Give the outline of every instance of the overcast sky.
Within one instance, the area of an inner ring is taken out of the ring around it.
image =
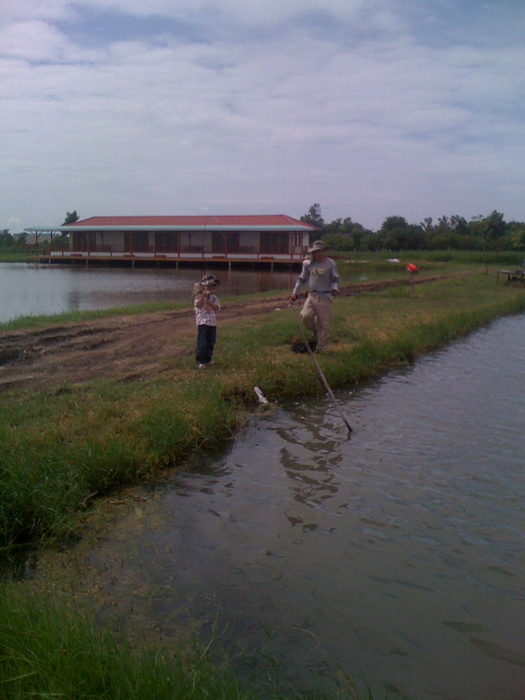
[[[347,217],[376,230],[387,216],[401,215],[414,224],[429,216],[460,214],[468,218],[497,209],[509,220],[525,220],[524,171],[525,165],[525,2],[519,0],[152,0],[0,0],[0,227],[15,233],[25,227],[61,225],[67,211],[77,210],[81,219],[97,215],[283,213],[299,218],[317,201],[326,221]]]

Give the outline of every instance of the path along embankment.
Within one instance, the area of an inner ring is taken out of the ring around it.
[[[209,447],[229,438],[257,403],[254,387],[259,386],[270,401],[325,391],[308,356],[290,353],[290,346],[298,337],[298,307],[286,307],[287,298],[275,297],[244,304],[226,303],[219,321],[216,367],[200,372],[195,369],[194,352],[195,331],[190,311],[170,311],[138,316],[120,316],[35,330],[13,331],[0,335],[2,402],[0,406],[1,474],[0,546],[7,555],[17,545],[67,533],[75,522],[75,516],[98,496],[113,491],[121,485],[142,479],[158,470],[176,468],[191,450]],[[469,272],[460,275],[420,278],[411,283],[392,282],[347,286],[333,304],[332,349],[318,360],[332,388],[356,383],[380,374],[471,331],[501,315],[525,311],[525,296],[520,288],[495,284],[493,276]]]

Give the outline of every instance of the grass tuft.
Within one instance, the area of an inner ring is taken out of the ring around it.
[[[141,641],[131,644],[121,631],[118,640],[113,631],[96,623],[93,614],[77,607],[72,599],[5,584],[0,589],[0,662],[2,669],[0,680],[0,696],[4,700],[17,700],[30,697],[75,700],[190,700],[257,700],[262,697],[272,700],[327,700],[334,695],[314,688],[303,692],[286,686],[279,676],[278,667],[273,677],[266,675],[266,681],[262,684],[249,677],[244,679],[232,667],[228,659],[214,650],[215,638],[206,645],[196,642],[168,649],[152,649]],[[358,693],[348,677],[338,697],[358,700]],[[365,697],[371,700],[371,694],[367,692]]]

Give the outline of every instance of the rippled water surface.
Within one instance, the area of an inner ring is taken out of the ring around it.
[[[188,301],[195,282],[201,279],[202,273],[211,271],[197,268],[127,268],[74,265],[43,265],[20,263],[0,263],[0,323],[22,316],[52,315],[66,312],[104,309],[153,302]],[[219,290],[221,294],[232,295],[248,294],[278,290],[291,290],[299,272],[298,266],[292,270],[285,266],[271,271],[267,269],[218,269],[212,271],[222,282]],[[348,272],[341,262],[340,267],[345,283],[358,283],[380,278],[382,273],[358,270]]]
[[[519,700],[525,697],[525,507],[525,316],[502,319],[476,334],[352,394],[340,391],[337,398],[355,431],[349,441],[337,412],[325,398],[282,406],[272,414],[254,419],[226,452],[208,460],[201,473],[183,475],[153,490],[138,531],[130,523],[115,541],[102,545],[91,557],[96,564],[116,548],[123,555],[123,578],[130,586],[119,594],[148,590],[148,605],[167,635],[181,609],[210,618],[210,611],[218,608],[224,643],[239,645],[239,663],[279,661],[289,676],[299,683],[338,674],[337,665],[358,678],[368,677],[377,698],[393,697],[477,700]]]
[[[109,268],[76,266],[30,265],[23,263],[0,263],[0,322],[23,316],[48,315],[74,311],[95,310],[153,302],[189,300],[194,282],[200,280],[203,271],[198,269],[128,268]],[[278,289],[291,289],[298,273],[290,270],[235,270],[224,270],[214,271],[222,283],[220,289],[222,294],[245,294]]]

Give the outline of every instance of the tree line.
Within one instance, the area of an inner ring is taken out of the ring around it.
[[[316,202],[300,220],[317,226],[320,232],[315,234],[315,238],[323,238],[332,250],[375,252],[382,250],[398,251],[409,250],[446,250],[450,249],[463,250],[525,250],[525,222],[505,222],[503,214],[495,210],[487,216],[475,216],[469,221],[458,215],[440,217],[436,222],[430,217],[417,224],[409,223],[403,216],[388,216],[377,231],[373,231],[354,221],[350,217],[336,219],[329,223],[324,222],[320,205]],[[12,235],[7,228],[0,232],[0,248],[16,250],[24,248],[28,236],[24,233]],[[67,213],[63,225],[68,225],[78,220],[77,210]],[[66,244],[68,239],[67,233],[54,238],[57,245]]]
[[[388,216],[377,231],[373,231],[354,221],[349,217],[326,223],[323,218],[320,205],[316,202],[300,220],[315,225],[321,232],[315,236],[322,239],[334,250],[377,252],[381,250],[399,251],[408,250],[525,250],[525,222],[505,222],[503,214],[495,210],[487,216],[475,216],[469,221],[458,215],[440,217],[436,222],[430,217],[417,224],[409,223],[403,216]]]
[[[0,233],[0,249],[10,249],[14,251],[24,248],[28,240],[28,235],[24,232],[16,234],[11,234],[9,229],[3,229]],[[64,222],[61,224],[62,226],[71,224],[75,222],[79,219],[76,210],[72,212],[67,212]],[[68,240],[68,233],[63,233],[54,237],[54,240],[57,245],[66,244]],[[45,247],[45,242],[42,247]]]

